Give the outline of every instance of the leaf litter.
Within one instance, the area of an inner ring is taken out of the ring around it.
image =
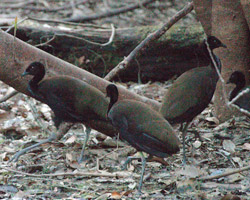
[[[0,156],[1,168],[0,197],[17,199],[24,198],[37,199],[41,198],[54,199],[137,199],[136,190],[141,170],[141,162],[136,160],[131,162],[127,170],[122,170],[122,165],[128,156],[137,155],[135,149],[120,141],[107,137],[96,131],[92,131],[85,154],[85,160],[81,165],[77,162],[85,135],[81,125],[75,125],[61,140],[46,144],[21,156],[17,163],[7,163],[14,154],[25,146],[30,145],[32,141],[38,141],[48,137],[37,123],[24,95],[18,95],[4,103],[9,104],[11,109],[7,111],[0,108]],[[156,159],[147,163],[141,199],[225,199],[234,198],[249,199],[250,193],[250,179],[249,170],[216,179],[202,181],[197,178],[221,174],[250,164],[249,157],[250,153],[249,134],[250,120],[245,117],[233,117],[220,125],[213,113],[212,103],[203,113],[196,118],[189,129],[187,136],[187,153],[188,163],[186,167],[181,166],[182,152],[165,159],[163,163]],[[148,96],[153,99],[160,100],[165,90],[165,84],[157,83],[140,84],[130,83],[124,86],[142,95]],[[55,130],[51,118],[51,111],[47,106],[34,100],[34,104],[38,112],[38,116],[49,130]],[[6,92],[8,87],[1,82],[1,90]],[[200,133],[202,141],[194,136],[195,131]],[[178,126],[174,126],[179,135]],[[3,168],[13,169],[15,171],[9,171]],[[0,93],[1,97],[5,93]]]

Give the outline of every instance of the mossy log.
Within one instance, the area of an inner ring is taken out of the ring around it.
[[[79,32],[65,31],[52,27],[35,28],[30,26],[19,26],[17,32],[17,37],[20,39],[35,45],[45,42],[55,37],[51,42],[40,47],[38,47],[60,58],[89,71],[101,77],[103,77],[137,46],[146,36],[159,28],[150,26],[119,29],[116,30],[114,39],[112,43],[106,46],[95,45],[85,41],[84,40],[92,41],[98,43],[107,43],[111,34],[111,29],[101,29],[87,28]],[[163,81],[167,80],[176,74],[178,75],[194,67],[206,65],[208,61],[201,53],[200,45],[204,38],[204,33],[202,27],[198,24],[186,26],[175,25],[162,37],[157,41],[153,42],[151,46],[145,49],[142,55],[137,57],[135,61],[131,63],[128,70],[124,73],[115,78],[122,81],[150,81]],[[75,37],[83,38],[83,40]]]

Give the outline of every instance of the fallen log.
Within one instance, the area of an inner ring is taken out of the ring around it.
[[[69,75],[83,80],[104,92],[105,93],[106,86],[111,82],[102,79],[90,73],[60,59],[53,56],[30,45],[18,39],[14,39],[14,37],[0,30],[0,80],[9,85],[18,91],[29,95],[27,88],[29,78],[21,78],[21,75],[27,66],[29,64],[34,61],[39,61],[44,62],[48,70],[47,76],[60,75]],[[156,101],[135,94],[129,91],[122,87],[119,87],[120,98],[133,99],[145,102],[158,111],[159,107],[159,103]],[[110,124],[97,124],[94,120],[89,126],[93,128],[102,133],[110,130]]]
[[[126,56],[150,33],[159,28],[150,26],[130,28],[117,29],[113,41],[110,45],[103,46],[90,43],[86,41],[92,41],[98,43],[107,43],[111,34],[111,30],[107,29],[86,28],[79,32],[64,30],[47,25],[41,28],[37,28],[30,26],[19,26],[17,32],[17,37],[34,45],[38,45],[44,43],[40,48],[58,57],[75,64],[81,68],[97,75],[103,77],[121,61]],[[195,25],[183,26],[174,25],[166,34],[156,41],[148,48],[134,61],[130,65],[126,71],[115,78],[116,80],[127,81],[138,81],[139,78],[142,81],[166,81],[174,75],[179,75],[188,70],[195,67],[207,65],[209,60],[201,54],[201,49],[200,45],[204,37],[204,32],[200,25],[194,24]],[[49,39],[50,42],[46,43]]]

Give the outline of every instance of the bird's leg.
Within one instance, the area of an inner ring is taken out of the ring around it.
[[[122,170],[126,170],[127,169],[127,165],[133,160],[138,160],[142,158],[140,157],[128,156],[123,166],[122,165]]]
[[[81,163],[83,160],[84,153],[87,142],[88,141],[91,130],[91,128],[86,126],[86,132],[85,130],[86,135],[85,138],[81,152],[81,154],[78,160],[78,163]]]
[[[181,132],[183,132],[183,123],[181,123],[179,130]]]
[[[185,139],[188,127],[190,123],[191,122],[186,122],[186,123],[183,129],[182,133],[182,137],[183,151],[183,160],[182,165],[185,166],[186,164],[186,157],[185,152],[186,154],[185,149]]]
[[[25,154],[26,153],[30,150],[40,146],[43,144],[50,142],[56,139],[57,137],[58,136],[54,133],[52,133],[49,138],[46,139],[42,141],[28,147],[21,150],[14,155],[9,161],[10,162],[15,161],[13,162],[17,162],[20,156]]]
[[[54,140],[58,140],[65,135],[72,126],[72,124],[67,124],[59,126],[59,130],[58,130],[57,134],[53,133],[51,133],[50,137],[42,141],[21,150],[14,155],[9,161],[10,162],[15,161],[13,162],[17,162],[20,156],[25,154],[26,153],[30,150],[40,146],[43,144],[51,142]]]
[[[141,194],[142,185],[143,183],[143,179],[145,171],[146,163],[146,159],[143,154],[142,152],[139,152],[141,156],[141,159],[142,167],[140,180],[138,188],[138,193]]]

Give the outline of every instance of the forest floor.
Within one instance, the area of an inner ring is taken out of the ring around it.
[[[34,114],[31,110],[30,105],[38,110],[38,114],[45,128],[55,132],[51,117],[51,111],[47,106],[22,94],[19,94],[1,105],[0,114],[0,178],[1,182],[0,189],[0,197],[4,198],[47,199],[131,199],[136,199],[137,189],[141,167],[140,161],[133,161],[125,171],[120,168],[129,155],[137,155],[135,150],[123,143],[105,137],[96,131],[92,132],[85,155],[85,161],[81,164],[77,163],[83,141],[85,136],[83,126],[75,125],[61,140],[46,144],[21,156],[17,163],[8,163],[9,159],[19,150],[47,137],[35,119]],[[218,124],[218,120],[213,116],[213,106],[211,105],[193,121],[186,138],[188,166],[182,167],[182,151],[179,153],[165,159],[166,163],[152,162],[147,162],[145,179],[142,190],[143,194],[141,198],[146,199],[220,199],[226,194],[234,194],[244,199],[249,199],[250,191],[250,178],[249,171],[245,171],[228,176],[204,181],[198,178],[217,175],[242,167],[249,166],[250,162],[250,135],[249,131],[250,121],[245,117],[235,117],[222,124]],[[139,94],[159,100],[168,84],[163,84],[157,83],[141,84],[129,83],[123,86]],[[8,89],[7,85],[0,83],[0,97],[4,96]],[[195,131],[199,133],[202,138],[202,142],[194,136]],[[178,125],[176,129],[178,133]]]
[[[51,119],[51,111],[47,106],[21,93],[0,105],[0,199],[138,199],[137,189],[141,168],[141,161],[132,161],[127,170],[122,170],[121,167],[128,156],[137,155],[136,150],[126,144],[105,136],[93,130],[89,141],[84,162],[79,165],[77,161],[85,135],[83,125],[76,124],[60,141],[55,141],[35,149],[20,157],[19,161],[15,163],[8,163],[9,159],[17,152],[23,148],[31,145],[48,137],[43,128],[52,132],[56,131]],[[233,117],[220,125],[214,114],[212,103],[202,114],[196,117],[190,127],[186,139],[188,166],[182,167],[182,151],[165,159],[164,164],[156,161],[147,162],[144,183],[143,183],[141,199],[195,199],[208,200],[250,199],[250,175],[249,170],[227,176],[222,174],[236,169],[249,166],[250,162],[250,120],[245,117]],[[165,22],[167,18],[173,16],[187,1],[181,0],[176,1],[167,1],[162,4],[158,1],[149,9],[140,9],[117,16],[96,20],[95,24],[99,25],[113,23],[118,27],[129,27],[145,25],[155,25]],[[116,0],[102,1],[93,1],[86,6],[81,4],[77,9],[62,9],[56,12],[41,12],[27,8],[25,2],[17,9],[0,8],[0,18],[10,18],[32,16],[39,18],[59,19],[78,14],[83,10],[86,16],[124,5],[131,1],[121,1],[119,5]],[[150,82],[146,84],[139,84],[130,82],[122,85],[130,90],[138,94],[160,101],[166,88],[172,83]],[[72,2],[68,0],[62,1],[39,1],[38,6],[48,8],[61,6]],[[0,81],[0,99],[9,92],[9,87]],[[188,23],[195,19],[194,11],[179,23]],[[24,1],[15,0],[9,1],[3,0],[1,5],[13,4]],[[223,175],[219,178],[203,180],[203,178],[214,175]],[[202,140],[196,138],[194,133],[199,133]],[[174,126],[180,137],[179,126]],[[42,126],[38,123],[38,119],[42,120]],[[35,108],[35,112],[30,108]]]

